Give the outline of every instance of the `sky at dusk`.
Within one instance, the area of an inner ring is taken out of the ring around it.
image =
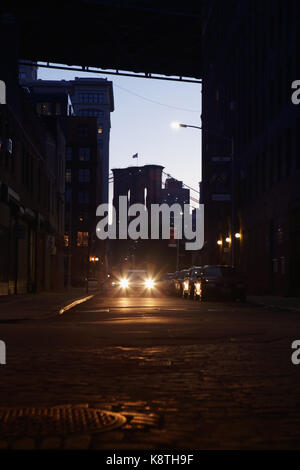
[[[113,82],[115,110],[111,115],[110,158],[110,168],[125,167],[136,164],[138,160],[132,159],[132,155],[139,153],[138,165],[151,164],[159,164],[165,166],[165,171],[198,191],[201,178],[201,131],[191,128],[182,128],[174,130],[169,124],[173,121],[194,125],[201,125],[200,117],[201,111],[201,89],[200,84],[175,82],[163,80],[155,80],[140,78],[107,76],[100,74],[85,73],[39,68],[38,78],[50,80],[71,79],[78,77],[89,77],[106,78]],[[191,196],[198,198],[197,193],[191,191]]]

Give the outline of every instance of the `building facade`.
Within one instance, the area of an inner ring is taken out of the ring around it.
[[[116,210],[116,218],[117,234],[119,234],[119,196],[126,196],[128,205],[139,204],[144,205],[148,212],[148,239],[129,240],[110,240],[109,244],[110,250],[110,257],[112,265],[119,266],[123,269],[140,267],[141,268],[146,268],[153,273],[175,270],[178,263],[178,257],[177,242],[174,238],[174,232],[172,228],[174,225],[174,214],[170,212],[170,239],[162,239],[161,226],[160,227],[159,239],[153,241],[150,236],[151,232],[151,204],[167,204],[169,207],[176,203],[183,209],[184,204],[189,204],[190,197],[189,190],[183,187],[183,183],[172,178],[167,179],[163,188],[162,178],[163,166],[159,165],[145,165],[140,167],[136,166],[112,170],[114,181],[113,204]],[[178,240],[181,247],[180,251],[184,257],[184,240]],[[128,217],[128,223],[135,217]]]
[[[20,82],[32,91],[36,97],[44,95],[44,99],[51,94],[55,94],[69,96],[69,115],[73,114],[80,117],[92,117],[97,118],[97,140],[99,152],[101,160],[101,201],[107,204],[109,191],[108,187],[109,171],[109,149],[111,122],[110,113],[114,111],[114,104],[113,87],[112,82],[101,78],[76,78],[69,81],[63,80],[59,81],[49,80],[40,80],[28,81],[24,78]],[[40,101],[46,112],[48,111],[47,101]],[[48,112],[59,114],[55,109]],[[59,99],[54,102],[59,104]],[[52,98],[51,103],[54,103]]]
[[[98,152],[97,134],[98,124],[97,118],[73,116],[66,118],[66,185],[65,198],[66,202],[65,223],[65,285],[71,284],[75,286],[83,285],[87,277],[99,278],[100,272],[103,267],[104,261],[103,245],[96,237],[96,209],[101,200],[101,164]]]
[[[18,92],[18,113],[9,103],[0,105],[0,134],[1,138],[0,155],[0,189],[1,193],[0,204],[0,294],[16,294],[46,290],[63,290],[64,238],[64,157],[65,139],[58,122],[47,122],[37,117],[25,92],[20,88]]]
[[[203,263],[234,263],[248,276],[249,292],[283,295],[299,295],[298,269],[300,261],[299,235],[300,217],[300,166],[299,141],[300,131],[299,110],[291,101],[291,84],[299,75],[299,28],[293,18],[297,17],[298,4],[295,0],[264,2],[249,0],[241,2],[216,2],[207,12],[203,26],[203,49],[202,118],[203,140],[202,148],[203,168],[203,201],[205,205],[205,246],[202,253]]]

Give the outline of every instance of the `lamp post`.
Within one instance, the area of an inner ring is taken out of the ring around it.
[[[209,135],[221,138],[231,143],[231,233],[231,260],[232,266],[235,266],[236,259],[235,258],[235,238],[239,238],[235,236],[235,177],[235,173],[234,152],[235,154],[234,147],[234,137],[228,137],[218,134],[207,131],[200,126],[190,125],[182,123],[174,122],[170,124],[174,128],[193,128],[205,131]]]

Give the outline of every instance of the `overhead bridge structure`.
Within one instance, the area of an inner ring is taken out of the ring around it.
[[[12,22],[18,36],[17,46],[19,59],[35,62],[42,62],[46,65],[62,64],[80,69],[98,68],[119,73],[126,71],[154,79],[156,74],[181,80],[187,79],[196,81],[201,79],[201,45],[202,9],[205,0],[179,2],[168,0],[153,1],[147,0],[93,0],[50,2],[41,2],[29,1],[22,3],[12,0],[3,0],[1,4],[1,22]]]

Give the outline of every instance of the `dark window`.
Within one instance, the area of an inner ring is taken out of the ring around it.
[[[83,109],[79,109],[78,114],[79,116],[83,116],[94,117],[103,118],[104,114],[103,111],[93,108],[81,108]]]
[[[102,104],[104,101],[104,93],[89,93],[85,92],[83,93],[79,93],[79,99],[80,103],[91,104]]]
[[[89,191],[87,190],[80,190],[78,193],[78,202],[81,204],[88,204],[89,202]]]
[[[88,128],[85,126],[80,127],[78,129],[78,133],[80,137],[88,137]]]
[[[68,205],[71,201],[71,190],[69,187],[67,190],[66,188],[65,195],[66,203],[68,203]]]
[[[78,181],[81,183],[89,183],[90,181],[90,169],[79,169],[78,176]]]
[[[71,161],[72,159],[72,147],[66,147],[66,159],[67,161]]]

